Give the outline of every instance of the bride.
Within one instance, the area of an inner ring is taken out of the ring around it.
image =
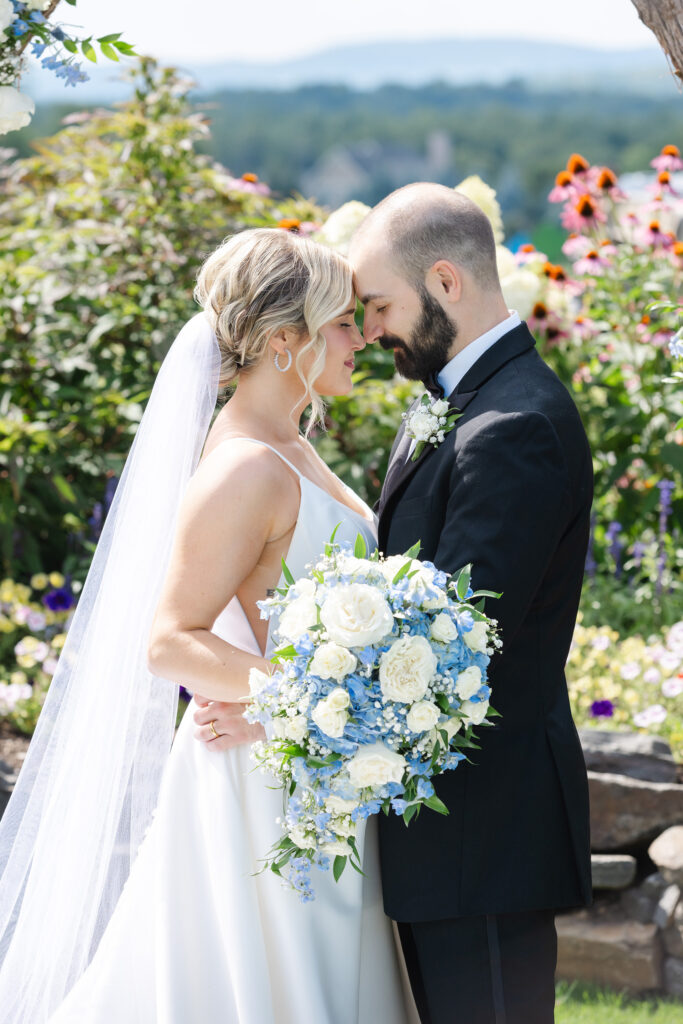
[[[0,1016],[1,1024],[193,1024],[200,1021],[247,1024],[399,1024],[407,1019],[391,929],[381,906],[374,818],[358,836],[365,876],[347,870],[337,884],[329,872],[318,872],[315,903],[304,904],[258,863],[279,836],[282,795],[250,762],[248,745],[217,754],[193,739],[190,707],[169,750],[179,683],[208,700],[236,702],[247,694],[249,670],[269,666],[269,627],[255,604],[280,583],[283,556],[295,578],[319,555],[336,524],[339,538],[377,543],[372,513],[324,464],[299,429],[299,418],[310,404],[312,423],[322,418],[322,396],[349,392],[355,353],[365,345],[353,319],[355,303],[350,268],[335,252],[281,230],[256,229],[234,236],[205,260],[195,294],[204,309],[180,333],[164,362],[128,461],[20,779],[0,826]],[[219,384],[238,386],[207,434]]]

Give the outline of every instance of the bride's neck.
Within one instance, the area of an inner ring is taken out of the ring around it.
[[[310,402],[302,399],[303,386],[297,375],[294,380],[282,380],[282,375],[278,373],[278,379],[267,382],[256,376],[243,375],[225,409],[225,417],[233,426],[259,433],[283,444],[297,442],[300,435],[300,419]]]

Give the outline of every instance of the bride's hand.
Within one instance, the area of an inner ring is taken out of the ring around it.
[[[211,701],[195,693],[194,700],[198,707],[193,716],[196,727],[194,737],[202,742],[213,752],[220,752],[228,750],[236,746],[253,743],[266,737],[265,731],[260,723],[250,724],[242,717],[245,707],[244,703],[238,703]]]

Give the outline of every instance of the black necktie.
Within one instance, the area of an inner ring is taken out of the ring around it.
[[[423,381],[424,386],[434,400],[440,399],[444,397],[444,392],[442,387],[437,378],[436,374],[431,371]]]

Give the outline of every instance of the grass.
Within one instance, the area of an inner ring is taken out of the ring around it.
[[[669,998],[642,998],[588,984],[575,982],[558,982],[556,990],[555,1024],[683,1024],[683,1003]]]

